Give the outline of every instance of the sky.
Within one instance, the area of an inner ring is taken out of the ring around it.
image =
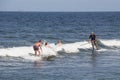
[[[84,11],[82,12],[86,11],[84,12],[89,11],[120,11],[120,0],[0,0],[0,11],[32,11],[47,12],[81,12]]]

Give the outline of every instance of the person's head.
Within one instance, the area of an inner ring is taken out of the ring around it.
[[[42,40],[37,41],[40,42],[42,42]]]
[[[46,41],[45,46],[48,45],[48,41],[47,43]]]
[[[62,41],[60,39],[57,43],[57,45],[61,46],[62,45]]]
[[[42,40],[37,41],[42,44],[43,44]]]
[[[59,39],[58,43],[62,43],[61,39],[60,41]]]
[[[94,32],[91,32],[91,35],[94,35]]]

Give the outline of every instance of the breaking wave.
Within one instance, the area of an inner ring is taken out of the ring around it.
[[[42,52],[41,56],[34,56],[33,46],[32,48],[32,46],[26,47],[27,46],[20,47],[4,48],[0,48],[0,56],[5,56],[20,57],[26,59],[34,60],[43,59],[45,57],[53,56],[57,56],[58,54],[58,52],[71,53],[80,53],[82,48],[82,50],[87,50],[92,48],[91,44],[86,41],[81,41],[83,42],[68,43],[64,44],[60,46],[55,45],[54,43],[50,43],[50,46],[53,48],[47,48],[49,47],[42,46]],[[101,49],[97,51],[105,51],[113,49],[115,49],[119,50],[120,48],[120,40],[100,40],[99,39],[98,44],[100,48]]]

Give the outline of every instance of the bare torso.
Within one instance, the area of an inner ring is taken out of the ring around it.
[[[33,45],[38,47],[42,45],[41,42],[38,42]]]

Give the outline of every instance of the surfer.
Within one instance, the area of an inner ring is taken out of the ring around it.
[[[96,46],[97,51],[98,49],[97,38],[95,34],[93,33],[95,32],[91,32],[91,35],[89,37],[89,42],[88,40],[89,44],[91,40],[93,50],[94,50],[94,46]]]
[[[45,44],[46,47],[51,48],[52,48],[48,43],[47,41]]]
[[[61,46],[62,45],[62,41],[60,39],[57,43],[58,46]]]
[[[34,52],[35,50],[35,54],[36,56],[38,51],[40,57],[42,50],[41,45],[42,47],[42,41],[40,40],[33,45]],[[40,50],[39,48],[40,46]]]

